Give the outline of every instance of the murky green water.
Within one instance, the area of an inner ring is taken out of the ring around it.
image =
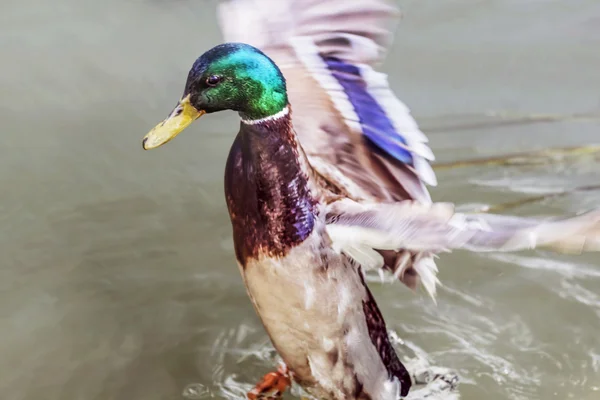
[[[238,123],[233,112],[207,117],[160,151],[143,153],[140,142],[143,135],[169,112],[180,94],[189,66],[198,55],[220,41],[213,0],[56,0],[4,0],[0,5],[0,119],[2,123],[0,153],[0,399],[5,400],[176,400],[190,384],[201,383],[200,396],[229,397],[245,384],[253,383],[273,365],[266,338],[246,295],[233,258],[229,224],[222,193],[223,166]],[[441,161],[553,146],[570,146],[600,141],[600,121],[592,119],[530,124],[489,124],[485,112],[569,114],[599,111],[600,99],[600,3],[595,0],[403,1],[405,17],[386,68],[398,93],[414,110]],[[398,285],[372,285],[389,324],[407,344],[399,349],[405,355],[426,354],[434,364],[458,369],[462,376],[461,394],[464,400],[600,399],[600,263],[597,255],[566,258],[538,252],[515,255],[447,254],[439,263],[443,283],[438,306]],[[432,191],[437,200],[490,204],[514,200],[536,193],[598,183],[599,163],[590,158],[551,166],[465,168],[440,172],[440,186]],[[600,192],[583,192],[515,209],[519,214],[574,212],[600,204]],[[485,121],[485,126],[469,130],[471,120]]]

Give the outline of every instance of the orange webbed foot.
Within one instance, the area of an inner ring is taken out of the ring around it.
[[[291,379],[289,371],[285,365],[281,365],[276,372],[272,372],[265,374],[261,380],[251,391],[247,393],[247,398],[250,400],[277,400],[282,398],[283,393],[291,384]]]

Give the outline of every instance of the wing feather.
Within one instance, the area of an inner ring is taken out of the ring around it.
[[[434,203],[429,205],[411,201],[384,204],[380,203],[367,204],[345,199],[330,204],[327,213],[327,231],[336,247],[351,257],[347,250],[355,247],[398,251],[402,249],[426,254],[461,249],[476,252],[511,252],[539,248],[545,248],[564,253],[577,253],[595,251],[600,251],[600,209],[567,218],[532,218],[486,214],[456,213],[451,203]],[[437,267],[425,257],[423,262],[414,264],[426,289],[433,297],[435,293]]]
[[[328,150],[332,153],[327,161],[345,171],[344,159],[337,158],[335,152],[342,152],[355,158],[352,177],[361,174],[372,179],[358,179],[366,193],[384,200],[399,200],[408,198],[430,202],[430,197],[425,185],[437,185],[436,177],[429,163],[434,158],[426,137],[419,129],[407,106],[394,95],[389,86],[386,75],[376,71],[373,66],[383,61],[393,40],[393,32],[400,13],[395,4],[388,0],[364,0],[360,1],[336,0],[229,0],[221,3],[219,11],[221,27],[226,41],[242,41],[260,48],[275,59],[288,81],[288,91],[294,112],[294,124],[308,157],[318,154],[323,161],[323,141],[328,142]],[[304,106],[312,98],[323,107],[333,110],[327,113],[316,113],[313,107]],[[385,174],[384,182],[393,179],[382,189],[372,187],[382,180],[373,178],[378,174]],[[341,121],[336,130],[327,129],[333,118]],[[309,75],[317,84],[307,86],[303,75]],[[330,105],[324,105],[316,91],[322,91]],[[371,161],[371,157],[387,159],[387,162]]]

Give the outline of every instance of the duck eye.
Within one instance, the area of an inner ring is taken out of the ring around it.
[[[206,80],[207,85],[211,86],[215,86],[221,81],[221,77],[216,75],[210,75]]]

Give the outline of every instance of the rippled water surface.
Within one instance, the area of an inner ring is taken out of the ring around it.
[[[153,400],[234,396],[272,367],[274,354],[249,302],[234,262],[229,224],[222,193],[223,167],[238,122],[232,112],[206,117],[166,147],[151,153],[141,151],[140,138],[170,111],[180,95],[189,66],[198,55],[221,40],[215,16],[215,2],[196,0],[3,0],[0,5],[0,119],[3,133],[0,148],[0,254],[0,397],[4,400]],[[411,106],[441,162],[556,146],[573,146],[600,142],[600,122],[596,117],[566,118],[568,114],[597,113],[600,108],[600,3],[596,0],[446,0],[402,1],[405,16],[385,70],[399,96]],[[600,399],[600,262],[597,255],[556,256],[542,252],[478,255],[461,252],[442,256],[440,276],[444,284],[436,306],[422,294],[415,295],[400,285],[371,283],[390,326],[405,343],[397,348],[403,355],[427,357],[431,363],[457,369],[462,377],[461,393],[464,400]],[[454,201],[465,207],[497,204],[584,185],[598,185],[599,159],[587,157],[546,165],[480,166],[439,170],[440,185],[432,191],[437,200]],[[600,204],[600,191],[580,191],[509,210],[521,214],[555,214],[579,211]],[[552,114],[545,122],[526,121],[521,115]]]

